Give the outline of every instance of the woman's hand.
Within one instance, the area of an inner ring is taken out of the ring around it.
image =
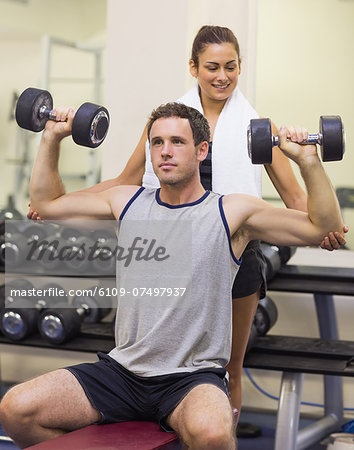
[[[325,236],[320,245],[321,248],[326,250],[331,251],[338,249],[346,244],[346,241],[344,235],[349,230],[347,226],[343,226],[343,235],[338,232],[329,232],[327,236]]]

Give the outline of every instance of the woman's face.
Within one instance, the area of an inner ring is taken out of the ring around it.
[[[208,44],[205,48],[199,55],[199,65],[197,68],[193,60],[190,61],[190,71],[193,76],[198,79],[199,86],[201,91],[202,100],[207,98],[215,101],[225,101],[231,94],[237,85],[238,79],[240,72],[240,64],[238,56],[233,43],[223,43],[221,44]]]

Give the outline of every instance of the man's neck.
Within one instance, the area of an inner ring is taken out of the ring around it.
[[[189,185],[185,187],[178,185],[168,185],[161,183],[160,198],[161,201],[170,205],[181,205],[185,204],[192,203],[200,199],[206,192],[199,180],[195,183],[189,183]]]

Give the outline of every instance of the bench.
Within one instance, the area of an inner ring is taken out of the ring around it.
[[[79,430],[74,431],[53,439],[28,447],[28,449],[35,450],[85,450],[89,449],[106,450],[118,449],[127,450],[151,450],[155,449],[168,450],[176,450],[181,448],[176,434],[162,431],[158,424],[150,422],[140,422],[126,422],[102,425],[92,425]]]

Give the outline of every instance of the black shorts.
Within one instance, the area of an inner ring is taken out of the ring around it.
[[[87,363],[66,367],[79,381],[92,405],[96,409],[101,413],[102,419],[98,424],[122,422],[136,420],[157,422],[165,431],[172,431],[165,421],[167,417],[194,386],[202,384],[212,384],[220,388],[230,398],[226,377],[226,370],[222,368],[208,369],[150,377],[144,377],[138,376],[129,371],[119,364],[112,358],[104,353],[98,352],[99,361],[95,363]]]
[[[266,294],[266,278],[265,273],[266,265],[263,254],[260,248],[260,241],[250,241],[242,255],[242,262],[234,282],[232,289],[232,298],[234,299],[248,296],[260,290],[261,293],[260,298],[264,298]]]

